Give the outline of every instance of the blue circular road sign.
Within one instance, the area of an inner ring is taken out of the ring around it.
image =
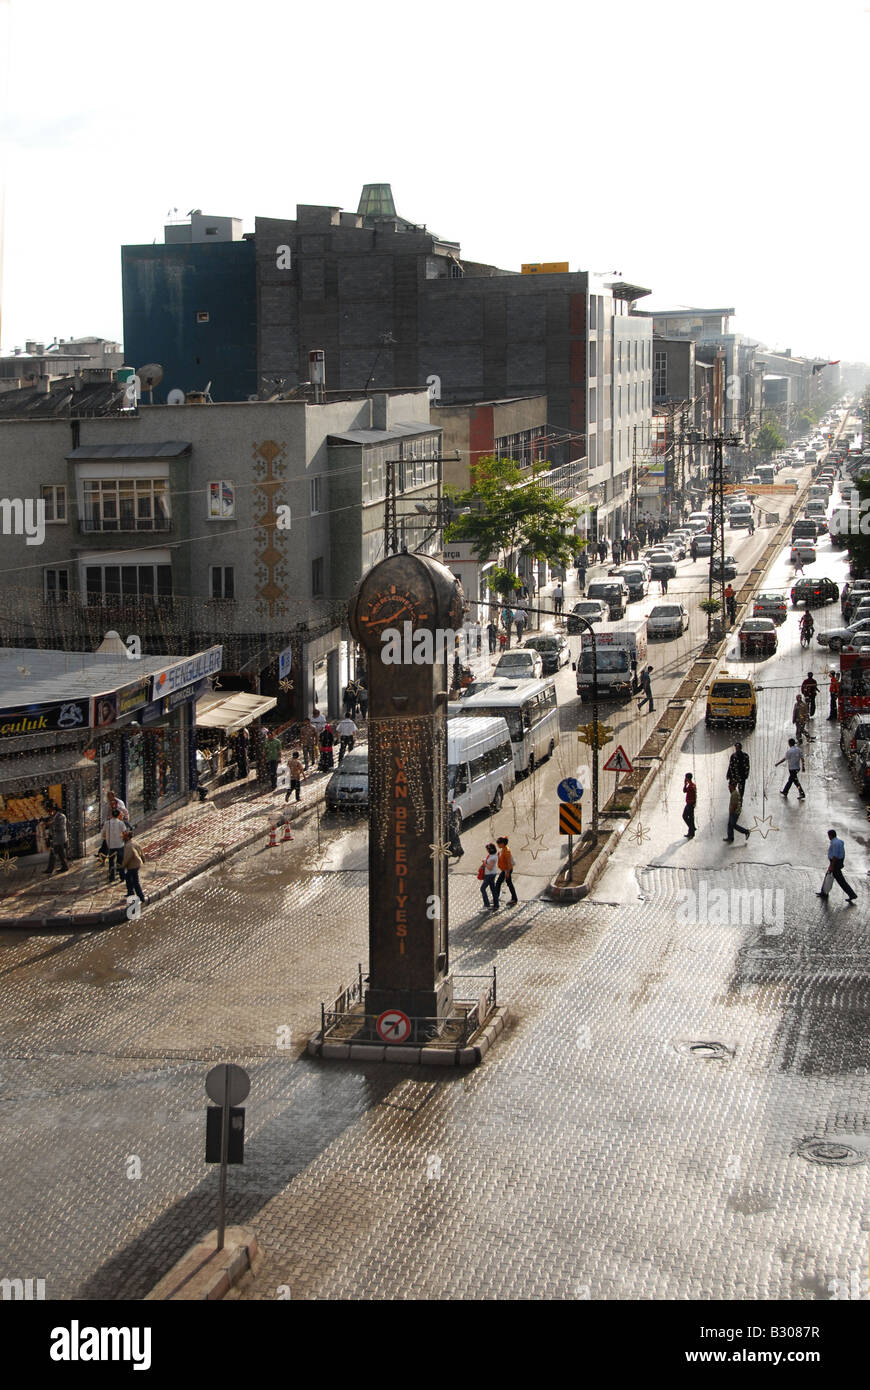
[[[579,801],[582,797],[583,793],[583,788],[579,781],[575,778],[568,778],[563,780],[558,784],[557,791],[558,798],[563,801],[571,803]]]

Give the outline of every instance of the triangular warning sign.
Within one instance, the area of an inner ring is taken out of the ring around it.
[[[633,767],[625,751],[621,745],[617,745],[617,748],[603,766],[603,770],[617,772],[633,772]]]

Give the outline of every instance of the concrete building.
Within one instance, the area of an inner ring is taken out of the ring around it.
[[[477,460],[488,455],[513,460],[524,468],[553,460],[554,451],[562,449],[561,432],[547,427],[547,396],[540,395],[452,404],[432,402],[432,420],[441,428],[444,455],[459,454],[459,461],[444,459],[443,482],[446,489],[465,490],[471,486]]]
[[[0,619],[0,641],[9,646],[93,647],[108,627],[141,637],[145,651],[181,651],[224,643],[226,684],[278,694],[278,655],[292,651],[293,713],[309,713],[313,703],[339,709],[340,653],[347,598],[364,570],[383,553],[385,460],[399,459],[397,482],[402,535],[410,548],[438,545],[431,520],[417,511],[413,501],[433,496],[440,430],[430,424],[427,391],[348,396],[321,405],[303,400],[212,405],[148,406],[101,415],[71,415],[69,386],[61,385],[36,403],[58,413],[30,419],[31,391],[0,396],[0,464],[9,494],[45,506],[44,536],[37,546],[16,525],[14,508],[3,514],[5,603]]]
[[[618,534],[627,522],[627,492],[636,435],[648,434],[651,404],[651,326],[630,311],[650,291],[624,282],[576,273],[520,274],[462,258],[459,244],[397,215],[389,185],[367,185],[356,214],[331,206],[297,205],[295,219],[256,218],[256,303],[251,317],[256,333],[256,391],[261,399],[302,386],[309,378],[309,352],[323,349],[328,364],[327,387],[339,392],[428,387],[444,406],[547,395],[549,426],[561,431],[562,462],[588,456],[594,507],[592,526]],[[125,249],[125,327],[146,324],[146,311],[156,315],[157,331],[126,354],[165,362],[177,334],[191,334],[191,296],[180,299],[176,289],[186,263],[175,265],[175,255],[221,251],[222,247],[193,245]],[[196,366],[211,382],[214,399],[240,399],[250,384],[250,343],[240,323],[229,330],[230,349],[244,369],[229,391],[221,374],[217,340],[208,348],[205,336]],[[248,306],[248,260],[240,256],[227,262],[227,284],[215,287],[215,313],[226,318],[230,309],[219,307],[235,283]],[[184,387],[173,361],[162,384]],[[191,239],[202,232],[191,222]]]
[[[35,387],[46,391],[50,382],[91,370],[108,372],[120,368],[124,363],[123,352],[119,343],[94,337],[86,337],[68,340],[60,339],[47,346],[33,340],[27,340],[23,350],[16,348],[13,353],[0,358],[0,392]]]
[[[121,248],[125,362],[137,369],[154,362],[163,369],[162,380],[154,386],[153,403],[166,403],[170,392],[209,391],[215,401],[243,401],[256,396],[256,281],[254,235],[244,236],[239,218],[204,216],[196,210],[187,222],[167,224],[164,245],[128,245]]]

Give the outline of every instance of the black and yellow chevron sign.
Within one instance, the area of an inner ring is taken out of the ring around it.
[[[559,802],[559,833],[565,835],[577,835],[582,834],[582,808],[580,803],[571,803]]]

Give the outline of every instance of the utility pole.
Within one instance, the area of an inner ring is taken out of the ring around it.
[[[637,449],[637,426],[633,425],[632,461],[632,472],[630,518],[629,535],[632,536],[636,535],[637,529],[638,494]]]

